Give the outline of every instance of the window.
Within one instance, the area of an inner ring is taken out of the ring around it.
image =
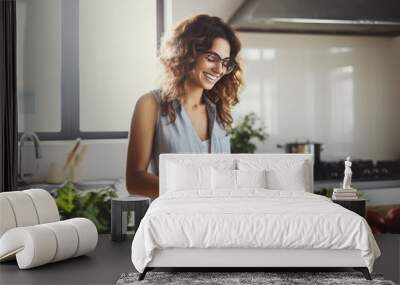
[[[37,0],[33,1],[17,0],[17,22],[18,36],[17,43],[19,126],[19,132],[30,131],[37,132],[41,140],[65,140],[79,137],[87,139],[127,138],[130,120],[136,100],[142,95],[157,86],[157,42],[163,29],[162,8],[162,0],[142,1],[120,0]]]

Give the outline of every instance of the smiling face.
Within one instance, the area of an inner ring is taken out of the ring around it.
[[[215,61],[214,58],[218,55],[220,59],[227,59],[230,55],[230,46],[227,40],[220,38],[216,38],[212,43],[211,48],[207,51],[215,55],[211,57],[206,53],[198,53],[196,60],[195,67],[191,73],[190,80],[193,85],[200,88],[208,90],[212,89],[215,84],[224,76],[226,72],[226,68],[223,67],[221,62],[218,60]]]

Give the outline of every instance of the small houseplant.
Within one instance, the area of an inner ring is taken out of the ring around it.
[[[265,126],[262,124],[260,119],[252,112],[238,119],[237,124],[229,132],[231,137],[230,141],[231,145],[231,153],[254,153],[256,149],[256,145],[254,143],[254,138],[262,142],[264,141],[269,137],[265,130]]]
[[[99,233],[110,233],[111,207],[111,199],[118,196],[111,188],[96,189],[95,191],[91,191],[80,193],[71,182],[67,182],[55,191],[55,198],[58,209],[62,219],[67,219],[77,217],[82,217],[87,218],[95,224]]]

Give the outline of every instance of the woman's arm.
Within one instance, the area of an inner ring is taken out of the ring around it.
[[[146,94],[140,98],[137,102],[132,119],[129,138],[127,159],[126,176],[126,185],[127,189],[130,194],[141,195],[153,198],[159,197],[159,181],[158,177],[147,172],[147,168],[151,158],[151,154],[157,119],[157,102],[152,94]]]

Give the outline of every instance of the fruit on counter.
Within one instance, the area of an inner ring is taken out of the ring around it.
[[[385,233],[386,231],[386,221],[385,216],[383,213],[369,209],[367,212],[367,220],[374,234],[377,233]]]
[[[386,213],[385,220],[386,227],[388,232],[396,234],[399,234],[400,232],[400,207],[396,207],[392,208]]]

